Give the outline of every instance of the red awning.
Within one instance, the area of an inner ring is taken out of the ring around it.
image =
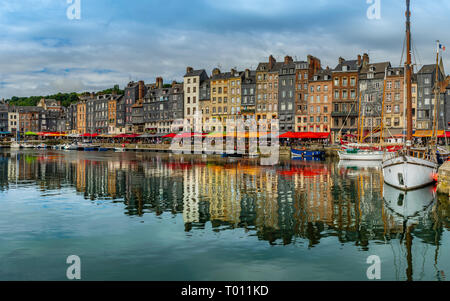
[[[84,134],[79,137],[96,137],[99,135],[96,133],[93,134],[87,133]]]
[[[138,134],[121,134],[119,135],[113,137],[115,138],[135,138],[141,136]]]
[[[450,131],[446,131],[444,136],[444,134],[438,136],[438,138],[450,138]]]
[[[292,133],[294,134],[292,138],[301,139],[327,139],[330,135],[330,133],[309,132],[298,132],[296,133]]]
[[[287,132],[287,133],[280,135],[279,138],[295,138],[296,133],[291,132]]]

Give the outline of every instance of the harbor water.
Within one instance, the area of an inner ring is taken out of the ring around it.
[[[379,163],[292,160],[283,158],[277,166],[261,166],[258,158],[250,159],[126,152],[122,153],[39,150],[18,150],[0,149],[0,280],[66,280],[67,257],[73,254],[80,257],[82,280],[364,280],[368,281],[369,257],[376,256],[380,259],[380,280],[450,280],[450,207],[448,196],[437,194],[435,186],[404,193],[384,184]]]

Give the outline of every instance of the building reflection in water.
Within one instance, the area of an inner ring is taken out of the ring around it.
[[[204,228],[206,223],[211,223],[214,231],[224,231],[236,228],[243,228],[253,235],[272,244],[292,244],[300,241],[312,248],[327,237],[335,237],[342,243],[351,243],[364,250],[368,250],[370,241],[384,242],[390,239],[402,239],[406,241],[411,234],[432,245],[439,245],[441,234],[444,228],[449,229],[449,215],[448,200],[438,201],[433,190],[422,190],[402,196],[398,192],[383,184],[380,166],[376,164],[367,164],[323,162],[283,161],[277,167],[261,167],[256,160],[204,159],[186,156],[154,155],[146,153],[113,153],[103,154],[76,152],[16,152],[0,152],[0,190],[10,189],[16,185],[37,185],[43,192],[51,190],[72,189],[89,200],[108,200],[124,204],[124,213],[131,216],[139,216],[150,213],[158,216],[165,213],[182,215],[186,232]]]

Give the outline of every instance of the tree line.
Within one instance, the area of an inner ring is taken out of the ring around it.
[[[54,99],[60,102],[62,106],[67,107],[71,104],[78,102],[81,96],[90,94],[90,92],[77,93],[74,92],[70,93],[60,93],[52,95],[42,96],[19,97],[15,96],[11,97],[12,98],[5,101],[11,105],[18,106],[36,106],[42,98],[49,99]],[[97,94],[111,94],[114,92],[119,95],[124,95],[124,90],[119,89],[119,85],[116,85],[112,88],[106,89],[102,91],[97,92]]]

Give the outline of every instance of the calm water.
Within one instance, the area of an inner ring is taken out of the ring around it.
[[[80,255],[83,280],[367,280],[367,259],[371,254],[381,257],[381,280],[448,280],[450,276],[450,208],[448,197],[436,195],[433,187],[405,194],[383,184],[380,167],[342,165],[336,162],[309,162],[285,160],[277,167],[260,167],[257,160],[241,160],[161,155],[142,153],[95,153],[52,151],[0,151],[0,280],[66,280],[66,258],[70,255]]]

